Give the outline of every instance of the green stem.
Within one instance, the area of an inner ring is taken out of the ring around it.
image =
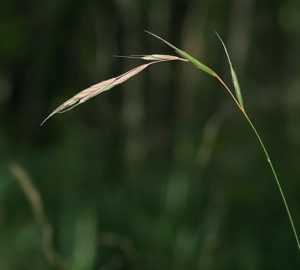
[[[293,233],[295,237],[299,251],[300,251],[300,244],[296,229],[293,220],[292,216],[289,209],[288,204],[276,172],[273,165],[267,150],[259,134],[244,108],[242,99],[237,79],[230,60],[226,47],[224,43],[218,34],[217,35],[221,42],[224,48],[230,64],[231,73],[237,96],[237,99],[230,89],[220,77],[210,68],[202,63],[186,52],[181,50],[173,45],[162,38],[150,32],[146,31],[148,33],[153,36],[157,38],[172,48],[182,57],[187,60],[199,69],[213,77],[219,81],[230,96],[243,115],[254,132],[261,146],[266,157],[271,170],[274,177],[282,199],[292,228]]]
[[[270,157],[268,152],[263,142],[261,137],[258,132],[245,110],[244,107],[242,107],[238,101],[232,93],[229,88],[224,82],[218,75],[215,75],[215,77],[222,85],[231,97],[243,115],[254,132],[262,148],[275,180],[281,196],[283,202],[290,222],[295,239],[300,253],[300,244],[298,236],[290,210],[284,193],[282,188],[278,177]]]

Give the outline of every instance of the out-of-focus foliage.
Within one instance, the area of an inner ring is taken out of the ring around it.
[[[213,31],[218,31],[226,43],[241,84],[245,106],[256,123],[269,148],[295,219],[296,225],[300,231],[300,154],[300,50],[300,2],[295,0],[248,0],[216,1],[168,0],[44,1],[21,1],[1,0],[0,6],[0,269],[52,269],[43,251],[41,229],[32,212],[31,206],[9,170],[9,162],[16,161],[29,173],[43,200],[46,214],[54,229],[53,238],[55,248],[70,269],[208,269],[249,269],[254,270],[299,269],[300,257],[276,186],[255,138],[222,89],[211,79],[185,63],[167,63],[152,67],[137,77],[65,114],[56,116],[40,128],[40,123],[55,107],[79,91],[95,83],[116,76],[141,62],[134,60],[113,58],[112,55],[171,53],[169,48],[143,32],[145,28],[165,38],[175,45],[189,52],[220,73],[230,83],[230,73],[222,47]]]

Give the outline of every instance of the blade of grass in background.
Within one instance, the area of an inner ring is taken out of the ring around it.
[[[68,269],[64,261],[55,249],[53,241],[53,230],[52,226],[49,222],[44,209],[44,205],[41,196],[39,192],[35,186],[28,173],[17,163],[14,162],[10,164],[10,170],[30,204],[34,215],[37,222],[41,230],[42,236],[42,243],[44,255],[48,263],[55,269],[60,270],[64,270]]]

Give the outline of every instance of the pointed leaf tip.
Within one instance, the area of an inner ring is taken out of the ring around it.
[[[180,50],[172,44],[167,41],[159,36],[149,31],[145,30],[144,31],[150,35],[151,35],[160,40],[170,47],[174,49],[175,51]]]
[[[231,60],[225,44],[219,34],[215,31],[215,33],[220,41],[224,49],[230,68],[231,76],[232,80],[236,95],[238,101],[242,108],[244,108],[243,100],[242,95],[240,88],[240,87],[235,70],[233,68]]]

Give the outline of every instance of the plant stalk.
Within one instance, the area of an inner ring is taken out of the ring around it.
[[[229,88],[220,77],[216,74],[215,77],[219,82],[224,87],[226,91],[231,97],[247,121],[253,131],[259,142],[264,153],[275,180],[278,188],[288,216],[292,229],[297,245],[299,251],[300,253],[300,245],[299,238],[297,232],[287,201],[281,185],[275,169],[274,167],[271,159],[264,143],[260,135],[245,110],[240,104]]]

